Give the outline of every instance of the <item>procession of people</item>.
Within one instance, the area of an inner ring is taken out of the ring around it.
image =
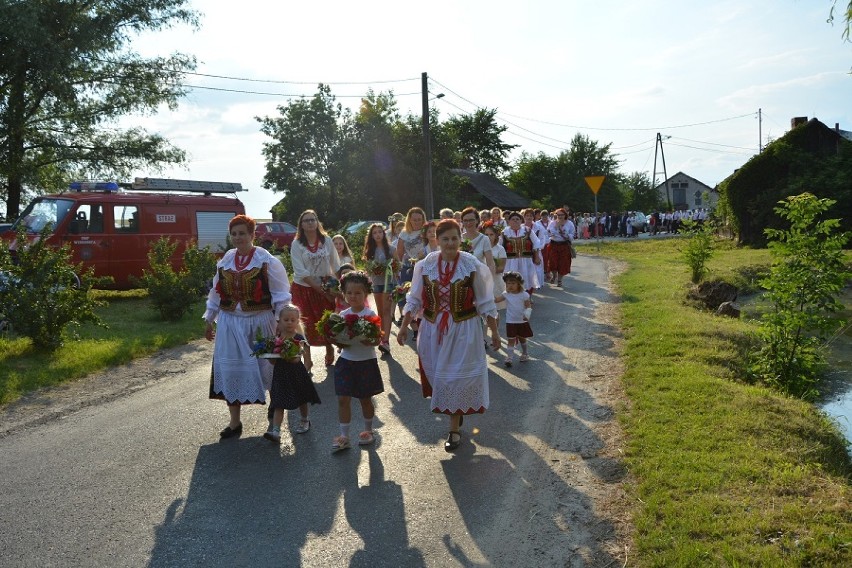
[[[239,214],[229,222],[232,248],[219,260],[205,309],[206,338],[214,343],[209,397],[226,401],[230,419],[219,435],[223,439],[242,435],[241,406],[265,404],[269,392],[269,428],[263,437],[279,444],[287,410],[299,410],[298,421],[289,429],[296,435],[310,430],[309,405],[321,403],[312,381],[310,346],[324,347],[327,373],[334,376],[335,393],[338,397],[340,434],[331,441],[333,453],[350,448],[350,398],[359,398],[365,422],[357,443],[366,446],[374,441],[372,397],[385,390],[376,357],[393,357],[389,341],[392,323],[397,323],[397,350],[414,341],[422,397],[429,399],[429,411],[450,417],[444,449],[451,453],[461,445],[464,417],[485,413],[489,406],[489,348],[498,355],[505,345],[505,366],[513,364],[516,344],[522,348],[520,363],[531,360],[526,341],[533,336],[531,322],[534,291],[548,283],[562,287],[570,268],[575,229],[565,208],[556,210],[553,217],[534,209],[504,212],[497,208],[479,211],[471,206],[430,221],[421,207],[412,207],[405,216],[392,214],[387,225],[372,223],[363,242],[350,245],[342,235],[328,236],[315,209],[302,212],[290,251],[293,274],[289,274],[280,259],[254,243],[254,219]],[[370,306],[369,296],[373,296],[376,312]],[[399,305],[401,319],[393,319]]]

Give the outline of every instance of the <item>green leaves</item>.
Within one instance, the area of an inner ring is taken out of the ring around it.
[[[845,323],[832,315],[844,307],[837,297],[852,274],[845,266],[842,247],[850,240],[850,233],[839,232],[840,222],[836,219],[820,219],[835,202],[829,199],[820,199],[808,192],[781,200],[776,213],[791,224],[787,230],[765,229],[773,259],[770,275],[760,281],[773,308],[762,317],[758,334],[763,344],[752,366],[752,372],[759,378],[793,395],[808,399],[817,396],[816,385],[824,365],[823,350],[824,338]]]
[[[3,319],[10,323],[15,334],[30,338],[37,349],[52,351],[61,346],[67,337],[76,338],[77,327],[84,322],[92,322],[103,326],[102,320],[94,313],[95,308],[103,304],[90,297],[89,292],[95,282],[91,269],[84,272],[81,266],[73,266],[70,262],[71,255],[67,246],[58,249],[45,245],[46,241],[52,230],[51,225],[46,225],[37,239],[27,245],[27,234],[23,227],[19,229],[14,261],[6,241],[0,248],[0,303]]]
[[[207,246],[201,250],[190,243],[183,252],[183,265],[177,272],[172,265],[172,259],[179,243],[164,236],[152,244],[148,257],[150,268],[143,271],[143,277],[137,281],[147,289],[154,307],[163,319],[169,321],[179,321],[196,301],[208,291],[207,287],[216,269],[216,259]]]

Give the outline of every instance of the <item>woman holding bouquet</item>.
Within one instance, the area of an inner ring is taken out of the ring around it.
[[[485,316],[495,350],[499,350],[501,342],[497,324],[491,270],[470,254],[460,251],[461,233],[458,223],[453,220],[443,220],[436,225],[440,252],[432,253],[415,265],[411,288],[404,311],[404,318],[397,335],[399,344],[404,344],[407,338],[409,324],[416,315],[422,312],[423,317],[417,342],[423,396],[431,398],[431,411],[450,415],[449,435],[445,443],[445,451],[453,451],[460,446],[460,427],[466,414],[482,413],[489,407],[488,371],[482,327],[478,315]]]
[[[385,354],[390,354],[389,340],[392,317],[392,305],[390,295],[393,290],[395,282],[394,260],[384,227],[380,222],[371,225],[366,235],[363,253],[363,259],[367,262],[368,272],[371,277],[373,295],[375,299],[377,311],[382,320],[383,337],[378,349]]]
[[[303,212],[299,217],[296,236],[290,250],[293,269],[293,303],[301,310],[309,345],[324,345],[326,349],[325,363],[327,367],[334,363],[334,349],[327,339],[316,331],[315,326],[326,310],[335,311],[335,294],[323,288],[324,280],[332,279],[340,266],[338,254],[330,238],[324,230],[315,211],[310,209]]]
[[[424,245],[421,232],[426,222],[425,212],[419,207],[413,207],[406,213],[404,229],[399,235],[395,254],[397,259],[402,263],[402,268],[399,281],[401,284],[412,280],[414,263],[423,256]],[[416,340],[417,329],[415,324],[414,335]]]
[[[264,336],[279,335],[284,329],[281,320],[276,325],[276,317],[291,298],[288,274],[281,261],[262,248],[254,246],[255,221],[246,215],[236,215],[229,223],[230,238],[235,248],[227,251],[218,263],[211,290],[208,295],[204,317],[207,326],[205,336],[209,342],[215,339],[209,398],[226,400],[230,415],[230,423],[219,435],[224,438],[242,434],[241,404],[265,404],[265,391],[270,389],[273,369],[269,362],[252,356],[255,337],[259,328]]]

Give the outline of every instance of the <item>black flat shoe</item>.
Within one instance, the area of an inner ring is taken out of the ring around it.
[[[242,433],[243,427],[242,423],[240,422],[237,427],[232,429],[230,426],[228,426],[220,432],[220,438],[224,439],[239,435]]]
[[[460,445],[461,437],[459,432],[455,431],[450,431],[447,439],[444,445],[445,451],[451,452],[457,449]]]

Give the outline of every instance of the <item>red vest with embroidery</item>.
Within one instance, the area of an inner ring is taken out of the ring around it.
[[[515,257],[519,258],[524,257],[533,257],[533,243],[529,232],[526,232],[523,236],[517,237],[510,237],[503,233],[505,251],[506,251],[508,257]]]
[[[219,277],[216,290],[220,297],[220,309],[226,311],[234,311],[239,302],[243,311],[250,312],[272,310],[272,298],[268,283],[267,264],[265,263],[261,266],[240,272],[219,268],[218,273]]]
[[[475,305],[475,295],[473,285],[476,272],[472,272],[468,276],[450,283],[449,302],[449,311],[455,322],[461,322],[476,316],[477,312]],[[438,281],[434,281],[423,275],[423,314],[426,319],[434,323],[439,312],[444,310],[440,301],[440,286]]]

